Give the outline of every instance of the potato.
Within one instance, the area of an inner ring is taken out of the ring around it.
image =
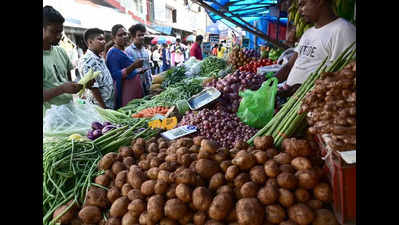
[[[123,164],[127,167],[125,168],[128,168],[134,164],[134,158],[130,156],[127,157],[126,156],[123,160]]]
[[[281,164],[279,168],[281,172],[295,173],[295,171],[294,167],[289,164],[283,164],[282,166]]]
[[[144,138],[137,138],[135,142],[135,144],[144,145],[146,144],[146,142]]]
[[[259,165],[258,166],[254,166],[250,171],[250,177],[252,181],[258,184],[264,184],[266,181],[267,177],[264,170],[263,166]]]
[[[76,209],[72,209],[73,207],[69,209],[58,219],[56,221],[61,223],[62,224],[66,224],[68,223],[74,218]],[[68,204],[66,204],[59,207],[54,211],[53,215],[53,219],[55,219],[57,217],[66,210],[67,210],[68,206]]]
[[[110,183],[112,178],[111,178],[107,175],[105,174],[104,174],[97,176],[95,179],[95,183],[101,185],[105,187],[109,187],[108,186]]]
[[[171,161],[166,161],[162,163],[159,167],[160,170],[164,170],[169,172],[173,170],[174,170],[173,166]]]
[[[309,190],[314,188],[319,182],[319,178],[315,171],[311,169],[307,169],[309,170],[301,170],[296,176],[298,179],[298,186],[301,188],[307,189]]]
[[[169,174],[168,184],[169,183],[175,183],[176,179],[176,172],[173,172]]]
[[[180,224],[176,221],[166,217],[165,217],[160,221],[159,225],[178,225]]]
[[[126,146],[121,146],[118,151],[119,152],[121,156],[125,158],[126,157],[133,156],[134,154],[133,150],[130,147]]]
[[[101,219],[102,217],[100,208],[96,206],[85,206],[80,210],[78,215],[82,222],[88,224],[93,224],[98,223]]]
[[[166,194],[166,195],[168,199],[176,198],[176,191],[175,193],[177,185],[176,183],[171,183],[168,188]]]
[[[122,188],[123,184],[125,184],[127,179],[127,175],[128,171],[126,170],[122,170],[124,171],[120,171],[117,175],[114,182],[115,182],[115,186],[119,188]]]
[[[82,220],[78,217],[75,217],[71,220],[70,225],[81,225],[83,224]],[[103,224],[101,223],[102,219],[99,224],[100,225],[108,225],[104,222]]]
[[[238,175],[240,171],[239,167],[235,165],[232,165],[228,167],[225,174],[225,178],[227,181],[231,181],[235,179],[234,178]]]
[[[186,138],[181,138],[177,140],[176,145],[177,148],[182,147],[187,147],[189,148],[194,144],[192,138],[184,137]]]
[[[256,149],[265,150],[274,146],[274,140],[272,136],[264,136],[260,137],[255,137],[254,142],[254,146],[255,144]]]
[[[120,197],[113,202],[111,207],[110,210],[110,216],[113,217],[121,217],[126,213],[128,209],[127,208],[130,202],[128,198],[129,197],[123,196],[121,197]]]
[[[177,198],[181,200],[186,203],[190,202],[191,200],[191,189],[188,185],[184,184],[180,184],[176,186],[176,190],[175,191]]]
[[[332,191],[329,184],[325,183],[318,183],[313,190],[313,193],[316,198],[317,199],[319,200],[327,203],[331,201],[332,199]]]
[[[169,180],[169,178],[170,172],[166,170],[160,170],[158,174],[158,180],[163,180],[161,181],[168,182]]]
[[[338,225],[337,219],[331,211],[327,209],[319,209],[314,213],[316,214],[314,219],[312,223],[314,225]]]
[[[121,221],[120,218],[116,218],[112,217],[108,219],[106,223],[106,225],[121,225]]]
[[[286,214],[284,209],[279,205],[277,204],[273,204],[275,205],[270,205],[266,206],[266,216],[265,216],[267,221],[274,224],[278,224],[282,222],[286,218]]]
[[[267,153],[264,151],[256,151],[254,154],[257,164],[263,164],[268,160]]]
[[[273,157],[273,159],[277,162],[282,165],[283,164],[288,164],[290,163],[292,159],[291,156],[287,153],[282,152],[278,154]]]
[[[120,197],[121,195],[120,189],[115,186],[112,186],[107,192],[107,198],[111,204],[112,203],[116,200],[116,199]]]
[[[162,219],[162,218],[164,215],[164,204],[165,204],[163,196],[159,195],[154,195],[148,199],[147,208],[147,212],[153,222],[157,222]]]
[[[148,196],[153,194],[154,192],[154,187],[156,183],[156,181],[154,180],[148,180],[144,182],[143,182],[141,186],[141,190],[140,188],[141,193],[143,193],[143,194]]]
[[[309,193],[306,189],[300,188],[299,188],[295,190],[295,196],[297,201],[300,202],[304,203],[308,201],[310,198],[311,197]]]
[[[157,180],[156,185],[155,183],[154,190],[155,194],[165,194],[167,190],[168,186],[168,183],[162,180]]]
[[[101,188],[95,187],[91,187],[89,191],[87,193],[85,199],[85,204],[88,205],[96,206],[100,208],[105,208],[107,204],[107,191]]]
[[[145,159],[149,161],[150,161],[155,158],[156,158],[158,154],[155,152],[151,152],[147,154],[146,155]]]
[[[311,168],[312,166],[310,160],[304,157],[297,157],[295,158],[291,161],[291,165],[297,170],[306,170]]]
[[[121,221],[121,225],[134,225],[138,223],[139,222],[137,217],[133,216],[131,212],[129,211],[127,212],[126,212],[124,216],[123,216]]]
[[[248,153],[244,150],[242,150],[236,155],[232,161],[233,164],[238,166],[241,170],[247,170],[251,168],[256,164],[256,160],[254,156],[252,154]]]
[[[201,146],[201,143],[204,138],[205,140],[205,137],[201,136],[197,136],[193,138],[193,141],[194,145]]]
[[[122,187],[121,190],[122,196],[127,196],[129,191],[133,189],[133,188],[129,183],[125,183]]]
[[[197,173],[202,177],[208,179],[212,177],[215,174],[220,171],[220,169],[218,163],[215,161],[207,159],[199,159],[196,164],[196,166],[195,168]]]
[[[298,183],[298,179],[296,178],[294,174],[285,172],[281,172],[277,177],[277,182],[280,187],[285,188],[290,190],[294,190],[297,187]]]
[[[240,188],[241,188],[242,185],[247,182],[250,181],[250,177],[248,173],[240,173],[239,176],[238,174],[234,180],[234,183],[235,187]]]
[[[198,155],[197,153],[197,157],[198,161],[200,159],[212,159],[212,154],[207,152],[203,150],[204,151],[199,151]]]
[[[281,205],[287,208],[291,206],[295,203],[295,198],[293,193],[289,190],[282,188],[280,188],[279,191],[279,200],[278,200]]]
[[[197,211],[194,215],[193,217],[193,221],[195,225],[204,225],[207,219],[207,215],[206,212],[201,211]]]
[[[208,210],[208,214],[210,218],[220,221],[224,219],[229,213],[233,207],[233,199],[231,195],[227,193],[222,193],[217,195],[216,195],[211,204]]]
[[[111,169],[107,169],[107,171],[106,169],[104,174],[108,176],[109,178],[113,179],[117,176],[114,174],[113,173]]]
[[[192,193],[192,200],[194,208],[200,211],[207,211],[210,206],[212,202],[212,195],[210,191],[207,188],[203,187],[196,187]]]
[[[237,202],[236,207],[237,220],[240,225],[262,225],[264,220],[264,210],[262,206],[256,198],[244,198],[242,199],[241,199]]]
[[[181,168],[184,169],[179,173],[180,172],[176,171],[176,183],[179,184],[184,183],[182,184],[194,185],[196,181],[195,179],[195,175],[196,175],[194,171],[188,168],[183,168],[185,167]]]
[[[159,158],[156,157],[150,160],[150,168],[152,168],[157,167],[161,165],[162,162],[163,164],[163,160]]]
[[[120,172],[127,169],[125,165],[121,162],[119,161],[117,161],[113,163],[112,168],[112,172],[117,175]]]
[[[306,203],[308,206],[314,210],[321,209],[323,206],[323,202],[317,199],[312,199],[306,202]]]
[[[164,212],[165,216],[175,220],[178,220],[184,217],[188,210],[187,206],[179,199],[173,198],[174,199],[169,199],[166,203],[164,208]]]
[[[281,147],[283,151],[289,154],[294,158],[299,156],[306,157],[310,155],[311,155],[312,151],[311,147],[307,140],[302,140],[294,138],[287,138],[282,141]]]
[[[226,183],[224,176],[224,174],[219,172],[212,176],[209,182],[209,188],[210,190],[214,190],[218,189],[218,188]]]
[[[217,153],[216,152],[218,148],[218,147],[217,143],[211,140],[205,139],[204,138],[201,142],[201,147],[200,151],[204,151],[211,154]]]
[[[265,186],[260,189],[257,194],[257,198],[259,199],[261,203],[265,205],[269,205],[275,203],[279,197],[279,192],[277,188],[271,185],[267,186]]]
[[[160,170],[159,168],[155,167],[152,168],[147,171],[147,177],[150,179],[156,180],[158,178],[158,174]]]
[[[254,182],[250,181],[241,186],[240,191],[241,194],[243,198],[251,198],[255,197],[256,198],[258,190],[258,186]]]
[[[300,225],[305,225],[309,224],[313,221],[314,217],[314,213],[312,211],[309,207],[302,203],[297,203],[289,208],[288,211],[289,218]]]
[[[145,145],[143,144],[139,144],[136,142],[132,147],[133,152],[135,157],[137,158],[141,156],[145,151]]]
[[[131,201],[128,206],[128,209],[132,214],[133,215],[137,217],[143,212],[145,211],[147,207],[145,202],[141,199],[136,199],[132,201]]]
[[[134,201],[136,199],[140,199],[144,200],[145,199],[145,195],[141,193],[142,192],[138,189],[133,189],[129,191],[127,197],[128,197],[130,201]]]
[[[110,169],[114,162],[115,162],[117,155],[118,154],[114,152],[110,152],[105,155],[104,156],[99,162],[98,167],[99,170],[105,170]]]
[[[168,140],[163,137],[159,137],[158,139],[157,137],[156,143],[158,143],[158,144],[162,142],[166,142],[167,144]]]
[[[266,154],[268,158],[273,159],[273,157],[277,155],[278,153],[279,155],[279,151],[275,148],[270,148],[266,150]]]
[[[157,143],[150,143],[148,146],[147,151],[150,152],[156,152],[157,154],[158,150],[159,152],[158,145]]]
[[[277,177],[279,175],[280,171],[279,166],[277,162],[273,160],[269,160],[264,164],[264,168],[265,174],[269,177]]]

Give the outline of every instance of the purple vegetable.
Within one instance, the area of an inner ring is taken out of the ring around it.
[[[97,122],[93,122],[91,125],[91,127],[93,130],[102,129],[103,127],[103,125],[101,123]]]
[[[116,128],[116,126],[112,125],[109,125],[105,126],[102,130],[102,134],[103,134],[111,130]]]
[[[95,139],[101,136],[102,135],[102,131],[99,129],[95,130],[94,130],[92,134],[94,139]]]
[[[103,127],[110,125],[113,125],[109,122],[104,122],[103,125]]]

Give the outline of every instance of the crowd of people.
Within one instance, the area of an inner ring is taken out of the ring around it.
[[[58,45],[62,37],[64,18],[57,10],[50,6],[44,6],[43,11],[43,100],[44,112],[52,105],[60,105],[69,103],[72,99],[72,95],[77,93],[84,87],[76,81],[87,74],[90,70],[101,72],[98,76],[86,85],[86,89],[83,98],[88,102],[109,109],[117,109],[124,106],[134,99],[141,98],[149,94],[152,81],[152,76],[183,63],[191,57],[195,57],[199,60],[202,60],[201,44],[204,37],[198,35],[194,44],[189,43],[186,45],[182,44],[180,39],[176,39],[176,43],[169,45],[165,43],[161,45],[146,46],[144,40],[146,27],[140,23],[133,25],[127,29],[121,24],[114,25],[111,30],[112,40],[106,43],[104,30],[96,28],[86,29],[83,38],[88,50],[79,58],[76,69],[72,64],[65,50]],[[73,81],[71,73],[74,68],[78,73],[78,79]]]

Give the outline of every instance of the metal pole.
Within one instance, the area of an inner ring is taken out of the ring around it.
[[[237,26],[240,27],[246,31],[247,31],[262,38],[262,39],[266,40],[272,44],[285,50],[289,48],[288,46],[284,44],[274,40],[272,40],[265,34],[264,33],[252,30],[245,26],[219,12],[201,0],[200,0],[195,1],[201,5],[201,6],[214,13],[231,22]]]

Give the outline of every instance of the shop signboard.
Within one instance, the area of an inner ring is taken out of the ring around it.
[[[219,41],[219,34],[209,34],[209,41],[212,43],[218,43]]]

